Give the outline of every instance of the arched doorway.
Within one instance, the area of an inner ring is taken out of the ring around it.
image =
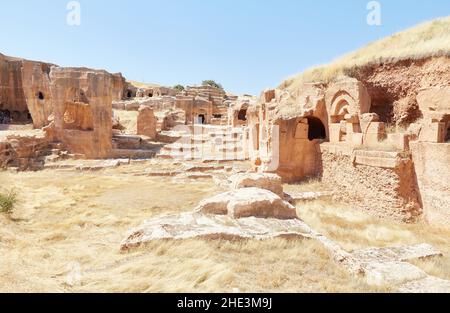
[[[308,125],[308,139],[311,141],[317,139],[325,139],[327,138],[326,133],[326,129],[324,125],[320,119],[315,117],[307,117]]]
[[[206,116],[203,114],[199,114],[198,117],[198,124],[205,124],[206,122]]]
[[[238,120],[243,121],[247,121],[247,110],[245,109],[241,109],[238,114]]]
[[[333,106],[331,118],[331,122],[334,123],[339,123],[343,120],[345,119],[345,115],[349,114],[350,108],[349,102],[345,99],[341,99]]]
[[[350,100],[349,96],[344,95],[339,98],[335,100],[335,102],[332,107],[330,118],[330,141],[334,143],[345,142],[347,139],[347,129],[345,123],[347,115],[348,117],[351,113],[351,109]]]

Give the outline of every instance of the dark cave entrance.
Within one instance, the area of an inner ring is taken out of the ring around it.
[[[199,114],[198,118],[198,122],[201,124],[205,124],[206,120],[206,116],[203,114]]]
[[[245,109],[241,109],[238,114],[238,120],[243,121],[247,121],[247,110]]]
[[[326,139],[326,130],[324,125],[320,119],[313,117],[307,117],[309,129],[308,127],[308,139],[311,141],[317,139]]]

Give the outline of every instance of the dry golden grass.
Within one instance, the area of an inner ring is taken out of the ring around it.
[[[361,49],[343,56],[328,64],[312,68],[298,75],[292,77],[283,82],[280,86],[281,89],[295,89],[303,83],[310,82],[330,82],[342,75],[349,75],[357,68],[374,63],[385,62],[394,62],[407,59],[421,59],[431,57],[445,56],[450,57],[450,17],[445,17],[421,24],[415,27],[383,39],[372,43]]]
[[[80,173],[68,171],[45,171],[33,173],[0,173],[1,183],[20,189],[18,205],[11,218],[0,217],[0,291],[15,292],[158,292],[181,291],[205,292],[220,291],[231,292],[236,288],[242,291],[333,291],[338,292],[357,291],[381,291],[369,287],[333,262],[327,251],[316,241],[288,240],[279,239],[264,241],[251,240],[236,242],[195,240],[155,242],[139,250],[124,254],[119,251],[120,243],[130,228],[137,226],[144,220],[153,216],[192,210],[201,199],[223,191],[209,180],[195,181],[179,181],[168,178],[151,178],[144,176],[133,176],[125,172],[137,172],[149,166],[149,164],[118,168],[95,173]],[[72,280],[78,269],[80,280]]]
[[[318,178],[311,178],[301,182],[293,184],[286,184],[283,186],[286,193],[291,194],[306,192],[320,192],[327,191],[330,189]]]
[[[316,230],[320,232],[339,243],[342,247],[348,251],[370,247],[385,247],[403,245],[411,245],[423,243],[427,243],[431,244],[440,250],[445,255],[441,258],[436,258],[413,262],[429,274],[446,279],[450,279],[450,231],[435,229],[424,223],[414,224],[401,224],[385,220],[370,216],[366,213],[342,204],[336,203],[331,200],[318,200],[316,201],[303,203],[298,205],[298,214],[304,221]]]
[[[120,243],[130,228],[136,227],[145,219],[166,214],[191,211],[200,200],[223,191],[210,180],[191,181],[131,175],[141,173],[146,168],[171,170],[174,165],[149,162],[92,173],[83,173],[68,171],[45,171],[33,173],[0,173],[0,182],[18,190],[19,201],[12,217],[0,216],[0,291],[14,292],[231,292],[237,289],[243,292],[370,292],[389,291],[388,288],[377,289],[366,285],[360,278],[351,275],[342,267],[334,263],[329,253],[317,241],[276,239],[264,241],[249,240],[232,242],[199,240],[159,241],[129,253],[120,253]],[[366,215],[332,203],[319,201],[299,206],[299,212],[306,221],[348,249],[372,246],[384,246],[401,243],[431,242],[448,254],[448,235],[419,226],[404,226],[376,220]],[[447,278],[447,274],[441,268],[449,268],[449,258],[434,261],[421,262],[420,266],[432,274]],[[325,190],[326,186],[317,181],[304,185],[286,186],[294,190]]]
[[[126,81],[135,87],[138,88],[145,88],[160,87],[160,85],[159,84],[151,83],[144,83],[136,81],[130,80],[128,81]]]

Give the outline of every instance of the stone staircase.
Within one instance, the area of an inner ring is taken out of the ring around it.
[[[140,136],[130,135],[113,135],[113,143],[112,158],[117,159],[121,158],[140,159],[146,159],[153,158],[161,149],[162,145],[153,142]]]
[[[45,163],[53,163],[58,161],[69,160],[76,160],[85,159],[85,155],[81,154],[75,154],[69,153],[61,142],[51,142],[50,144],[49,142],[48,150],[44,152],[43,159],[41,160]]]
[[[208,126],[195,126],[195,130],[193,134],[188,132],[166,132],[161,134],[169,144],[165,145],[157,155],[157,158],[168,159],[193,160],[212,161],[236,161],[249,159],[244,148],[244,142],[246,134],[242,128],[233,128],[220,126]]]

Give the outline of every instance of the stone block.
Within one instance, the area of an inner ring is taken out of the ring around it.
[[[351,144],[355,146],[359,146],[363,145],[363,134],[361,133],[355,133],[351,134],[351,140],[352,138]]]
[[[422,130],[420,134],[419,141],[423,142],[440,143],[444,143],[445,141],[446,132],[445,123],[439,122],[441,123],[431,123],[422,127]]]
[[[387,144],[394,147],[398,150],[403,151],[408,151],[409,149],[409,138],[406,134],[402,133],[395,133],[393,134],[388,134],[387,141],[386,139]]]
[[[381,122],[373,122],[367,127],[367,131],[364,137],[364,144],[369,146],[375,144],[376,144],[386,139],[386,136],[385,123]]]
[[[347,123],[346,126],[346,132],[349,136],[350,135],[354,133],[361,133],[361,129],[359,123]]]
[[[330,132],[330,142],[333,143],[339,143],[341,140],[341,125],[339,124],[330,124],[330,128],[329,126]]]

